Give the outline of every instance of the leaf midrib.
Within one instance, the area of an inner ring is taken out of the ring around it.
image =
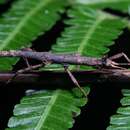
[[[81,47],[79,47],[77,52],[80,54],[82,54],[84,51],[85,47],[88,43],[91,37],[95,31],[98,25],[105,19],[105,15],[101,15],[98,17],[97,18],[95,22],[92,26],[93,27],[90,27],[89,31],[87,31],[85,35],[83,40],[81,41],[80,46]]]
[[[18,32],[19,34],[19,31],[25,24],[31,16],[32,16],[42,8],[47,5],[50,1],[53,1],[51,0],[45,0],[47,1],[43,0],[45,1],[41,3],[39,2],[35,8],[31,9],[32,10],[28,13],[26,13],[28,14],[23,17],[23,20],[20,21],[17,26],[14,30],[15,31],[10,32],[11,36],[10,34],[7,39],[3,42],[4,43],[0,45],[0,50],[4,50],[2,49],[10,43],[10,39],[11,41],[15,36]]]
[[[81,42],[79,47],[77,51],[78,55],[79,53],[81,56],[84,51],[84,49],[87,49],[85,47],[89,41],[91,37],[95,31],[95,30],[100,23],[106,18],[106,15],[104,13],[100,12],[99,11],[99,15],[96,20],[92,26],[93,27],[90,27],[89,31],[87,30],[86,34],[84,36],[83,40]],[[72,65],[68,68],[71,70],[72,70],[76,67],[73,65]]]
[[[41,116],[41,117],[37,125],[34,130],[41,130],[41,129],[49,114],[51,110],[51,109],[55,103],[59,95],[60,91],[61,90],[56,90],[52,96],[51,99],[48,104],[45,110]]]

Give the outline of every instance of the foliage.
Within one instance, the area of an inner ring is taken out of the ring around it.
[[[5,0],[0,0],[0,4],[6,3],[5,2]]]
[[[112,116],[110,122],[111,125],[106,129],[109,130],[129,130],[130,128],[130,90],[126,89],[123,89],[122,91],[123,97],[120,102],[121,102],[122,107],[121,105],[121,107],[117,109],[117,114]]]
[[[28,47],[32,44],[30,43],[33,39],[34,41],[38,36],[42,34],[46,31],[50,29],[56,22],[59,18],[60,17],[58,13],[59,12],[63,12],[66,2],[60,2],[60,0],[37,0],[39,1],[33,0],[19,0],[14,3],[9,11],[3,15],[3,16],[0,20],[0,50],[20,49],[20,48],[24,47]],[[13,64],[17,63],[16,62],[16,60],[11,58],[6,59],[2,58],[0,60],[0,69],[3,70],[11,69]]]
[[[95,57],[102,57],[109,52],[109,47],[115,43],[114,40],[118,38],[124,28],[127,26],[125,21],[118,17],[103,11],[102,9],[106,8],[117,9],[121,11],[128,11],[130,0],[74,0],[76,1],[68,0],[64,1],[58,0],[18,0],[13,3],[11,8],[0,18],[0,50],[19,49],[23,47],[28,47],[31,45],[31,41],[34,41],[38,36],[43,34],[54,26],[57,20],[61,19],[61,13],[66,13],[67,17],[65,21],[66,26],[61,36],[57,39],[56,44],[52,45],[51,50],[54,53],[78,54],[81,55]],[[72,127],[74,122],[73,118],[81,113],[79,108],[83,106],[87,103],[87,99],[83,98],[81,92],[78,90],[69,90],[57,89],[55,90],[45,90],[37,91],[24,97],[19,104],[15,106],[13,115],[10,119],[8,123],[8,127],[10,127],[5,130],[66,130]],[[111,124],[108,130],[115,128],[116,129],[128,128],[129,127],[127,123],[122,125],[119,123],[123,122],[120,117],[124,117],[123,120],[127,122],[128,116],[124,114],[129,113],[129,109],[125,109],[119,108],[118,112],[123,115],[116,115],[117,118],[111,117]],[[4,58],[0,58],[0,69],[3,70],[11,69],[11,66],[16,63],[16,59]],[[58,71],[57,70],[63,71],[63,67],[60,65],[54,64],[56,65],[51,65],[45,66],[42,70]],[[95,68],[80,66],[79,70],[93,69]],[[72,65],[68,67],[71,70],[76,70],[77,66]],[[88,95],[90,87],[86,84],[87,87],[84,87]],[[126,101],[130,97],[125,97]],[[120,112],[123,111],[123,114]]]
[[[76,4],[82,4],[86,6],[98,9],[102,9],[109,8],[117,10],[122,10],[120,11],[128,12],[128,9],[130,5],[130,0],[70,0],[71,3]]]
[[[20,104],[15,106],[14,113],[14,117],[10,118],[8,126],[11,128],[5,130],[35,130],[33,129],[38,130],[65,130],[72,127],[74,122],[72,118],[80,114],[80,111],[79,107],[84,106],[82,105],[86,104],[86,98],[78,97],[70,92],[69,92],[65,90],[56,90],[54,91],[44,91],[36,92],[31,95],[27,96],[22,99]],[[89,90],[86,91],[87,92],[88,91],[89,94]]]

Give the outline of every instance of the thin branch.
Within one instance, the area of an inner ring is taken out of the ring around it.
[[[35,85],[36,87],[40,86],[45,87],[50,85],[62,87],[63,86],[67,86],[71,87],[71,84],[73,87],[73,84],[71,80],[69,78],[67,73],[63,72],[58,72],[45,71],[41,72],[30,72],[17,75],[17,77],[10,83],[15,84],[28,84]],[[80,85],[84,85],[87,83],[96,83],[111,82],[129,82],[130,84],[130,70],[111,69],[110,69],[104,69],[100,70],[84,71],[71,72],[75,77]],[[5,83],[11,78],[15,75],[15,73],[9,72],[0,72],[0,83]]]

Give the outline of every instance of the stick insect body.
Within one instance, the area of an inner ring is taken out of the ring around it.
[[[12,50],[10,51],[0,51],[0,57],[16,57],[29,58],[38,60],[42,62],[43,63],[48,63],[55,64],[53,63],[62,64],[71,64],[80,65],[95,66],[95,67],[98,66],[111,67],[115,68],[121,65],[117,63],[112,60],[116,57],[109,58],[100,58],[90,57],[82,56],[75,54],[55,54],[48,52],[43,52],[27,51],[18,51]],[[118,56],[116,55],[117,58]],[[122,56],[124,56],[123,54]]]

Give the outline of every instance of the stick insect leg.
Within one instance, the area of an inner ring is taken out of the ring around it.
[[[18,76],[18,74],[22,73],[20,71],[22,70],[17,70],[19,71],[16,71],[15,75],[6,82],[6,84],[8,84],[14,79]],[[30,65],[28,61],[28,59],[23,57],[24,60],[28,68],[30,67]],[[23,68],[23,70],[24,70],[24,69]]]
[[[29,66],[30,68],[30,66],[29,62],[27,58],[23,57],[24,60],[28,68]]]
[[[17,74],[21,74],[21,73],[29,71],[35,69],[39,68],[43,66],[43,63],[36,65],[31,66],[28,61],[28,59],[23,57],[24,61],[25,60],[27,67],[28,68],[18,70],[13,77],[9,79],[6,83],[7,84],[8,84],[14,79],[19,75]]]
[[[7,81],[6,84],[8,84],[20,74],[26,72],[30,71],[31,70],[39,68],[43,66],[42,62],[41,64],[36,65],[27,67],[28,68],[22,69],[17,71],[14,76]]]
[[[124,57],[127,61],[128,62],[130,63],[130,59],[128,57],[125,53],[119,53],[115,55],[108,58],[111,60],[120,59],[118,58]]]
[[[78,82],[74,76],[70,71],[68,68],[69,67],[65,65],[64,67],[65,71],[66,71],[73,82],[80,90],[83,94],[86,98],[87,96],[87,95],[83,88],[80,86]]]

